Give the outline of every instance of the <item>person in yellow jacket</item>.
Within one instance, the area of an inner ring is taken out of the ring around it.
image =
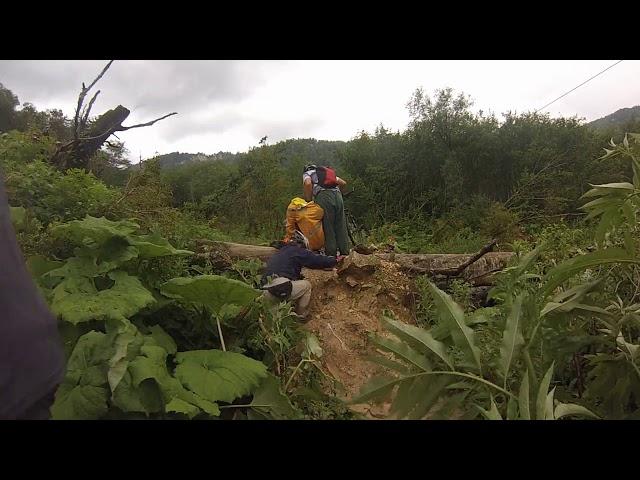
[[[284,239],[285,244],[293,239],[296,230],[300,231],[308,241],[308,249],[314,251],[318,251],[324,248],[325,239],[322,221],[324,214],[322,207],[313,201],[308,202],[301,198],[295,197],[291,201],[287,209],[286,220],[286,233]]]

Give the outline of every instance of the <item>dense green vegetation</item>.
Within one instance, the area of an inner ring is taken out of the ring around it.
[[[373,133],[362,132],[347,143],[300,139],[259,146],[245,153],[206,155],[171,154],[130,166],[122,143],[111,143],[91,160],[89,170],[58,170],[49,162],[58,142],[68,139],[70,122],[58,111],[39,112],[0,86],[0,162],[18,238],[34,278],[60,323],[68,359],[67,375],[52,409],[54,418],[355,418],[345,404],[326,392],[335,388],[318,360],[324,352],[315,337],[298,328],[289,304],[272,310],[257,296],[260,262],[240,261],[227,270],[193,254],[198,239],[268,242],[282,236],[284,212],[291,197],[300,195],[302,164],[333,164],[355,192],[346,199],[348,209],[367,232],[370,244],[390,244],[404,252],[469,252],[498,237],[500,249],[517,252],[514,264],[502,272],[490,295],[495,305],[474,310],[465,282],[453,281],[443,290],[426,278],[419,278],[418,326],[409,326],[388,315],[382,320],[395,339],[372,337],[390,373],[371,382],[361,391],[361,400],[393,399],[392,413],[401,418],[468,418],[551,419],[567,417],[637,418],[640,411],[640,320],[637,211],[640,207],[640,136],[626,133],[640,130],[637,116],[587,125],[577,119],[552,119],[545,115],[508,113],[501,122],[495,116],[473,113],[469,98],[443,89],[430,98],[418,89],[407,104],[413,120],[404,132],[390,132],[381,126]]]

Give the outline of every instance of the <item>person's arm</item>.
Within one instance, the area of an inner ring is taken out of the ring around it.
[[[340,190],[340,191],[344,193],[345,188],[347,184],[348,183],[339,177],[336,177],[336,183],[337,183]]]
[[[305,176],[303,180],[303,191],[304,199],[309,202],[313,199],[313,188],[311,179],[309,176]]]
[[[307,250],[303,250],[300,255],[300,262],[302,266],[313,269],[319,269],[330,268],[334,267],[337,263],[337,259],[334,257],[317,254]]]

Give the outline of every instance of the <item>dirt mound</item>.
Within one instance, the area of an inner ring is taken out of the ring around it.
[[[375,349],[367,335],[374,333],[387,336],[380,319],[384,309],[391,310],[398,319],[414,325],[415,300],[411,280],[400,271],[397,264],[378,259],[371,261],[364,258],[369,256],[359,255],[340,272],[304,269],[303,274],[312,284],[313,289],[310,307],[310,319],[305,327],[316,335],[323,349],[322,361],[324,368],[344,386],[346,399],[350,400],[371,377],[382,372],[382,367],[366,360],[366,355],[374,353]],[[389,405],[369,405],[352,408],[370,417],[379,418],[384,417]]]

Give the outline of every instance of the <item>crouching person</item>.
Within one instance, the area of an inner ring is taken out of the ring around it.
[[[285,301],[295,301],[295,313],[304,321],[308,320],[308,309],[311,298],[311,283],[303,278],[301,271],[303,267],[314,269],[333,268],[337,262],[336,258],[314,253],[308,250],[306,238],[300,232],[296,231],[291,240],[283,246],[273,255],[268,259],[265,272],[262,279],[262,288],[267,299],[274,303]]]

